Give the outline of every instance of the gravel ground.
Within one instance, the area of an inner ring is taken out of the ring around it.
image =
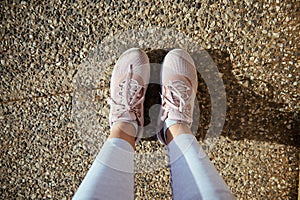
[[[74,193],[93,161],[96,154],[109,132],[107,117],[109,109],[105,99],[109,96],[109,79],[114,62],[125,46],[139,46],[145,49],[153,62],[160,63],[167,50],[164,43],[173,46],[167,39],[152,43],[121,43],[127,39],[119,36],[117,42],[105,48],[104,44],[127,30],[143,30],[157,27],[182,33],[175,43],[191,52],[195,47],[185,46],[185,38],[190,38],[199,46],[210,54],[219,71],[225,85],[227,110],[222,135],[216,142],[212,150],[207,149],[208,155],[235,195],[239,199],[296,199],[299,179],[299,126],[300,97],[299,82],[300,63],[299,54],[299,1],[211,1],[195,1],[191,2],[173,1],[141,1],[137,2],[125,1],[71,1],[67,3],[59,1],[23,1],[16,3],[9,1],[1,1],[1,14],[0,122],[1,136],[1,199],[69,199]],[[170,172],[167,167],[158,167],[156,171],[147,171],[147,167],[153,169],[151,164],[142,162],[152,158],[147,157],[137,161],[137,172],[135,178],[135,189],[136,199],[171,199]],[[199,84],[197,98],[200,111],[199,125],[196,133],[200,144],[209,127],[212,104],[208,87],[200,73],[198,77]],[[151,137],[137,145],[137,155],[153,152],[162,148],[160,144]],[[83,118],[78,117],[78,112],[82,110],[80,99],[93,102],[88,114],[82,112]],[[92,79],[80,79],[88,77],[84,72],[93,72],[98,64],[102,70],[90,75]],[[103,65],[97,58],[103,58],[103,54],[112,55]],[[86,130],[89,135],[85,139],[81,133]],[[91,86],[84,89],[79,84]],[[156,70],[157,65],[152,65],[152,70]],[[158,90],[153,86],[153,92]],[[161,48],[165,50],[154,51]],[[163,38],[153,37],[158,40]]]

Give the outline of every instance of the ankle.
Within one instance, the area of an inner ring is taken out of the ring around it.
[[[137,131],[137,127],[135,127],[133,123],[127,122],[116,122],[111,128],[111,132],[108,138],[108,139],[113,138],[118,138],[122,139],[126,141],[134,148],[135,148],[135,139]]]
[[[166,140],[167,145],[177,136],[181,134],[192,134],[192,132],[189,127],[188,125],[184,124],[176,123],[178,124],[175,124],[169,127],[166,131],[167,141]]]

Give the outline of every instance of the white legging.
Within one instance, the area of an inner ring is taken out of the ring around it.
[[[218,173],[206,154],[193,135],[189,134],[181,134],[173,139],[168,146],[170,164],[171,168],[171,176],[173,199],[183,199],[185,200],[190,199],[197,200],[208,199],[215,200],[220,199],[224,200],[231,199],[235,199],[222,178]],[[73,198],[82,200],[89,199],[107,199],[111,200],[120,199],[134,199],[134,150],[129,143],[122,139],[113,138],[106,141],[104,145],[77,191]]]

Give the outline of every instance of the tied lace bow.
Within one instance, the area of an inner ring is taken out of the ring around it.
[[[118,117],[121,117],[124,113],[128,112],[132,114],[133,112],[137,119],[140,115],[138,111],[140,108],[136,107],[144,101],[144,97],[143,92],[144,87],[138,84],[137,80],[132,79],[133,72],[132,65],[130,65],[129,70],[125,79],[125,80],[120,83],[119,86],[121,88],[119,94],[121,98],[121,102],[119,103],[114,100],[114,99],[110,98],[110,104],[114,104],[116,108],[115,113]]]

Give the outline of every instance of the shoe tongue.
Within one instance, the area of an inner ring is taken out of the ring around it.
[[[130,101],[127,103],[135,103],[131,101],[134,99],[133,98],[133,96],[135,96],[136,91],[137,93],[138,87],[138,82],[136,80],[132,79],[131,79],[128,84],[128,91],[124,91],[127,93],[128,93],[128,97],[129,97],[128,101]],[[126,97],[125,99],[124,97],[123,101],[127,101]]]

